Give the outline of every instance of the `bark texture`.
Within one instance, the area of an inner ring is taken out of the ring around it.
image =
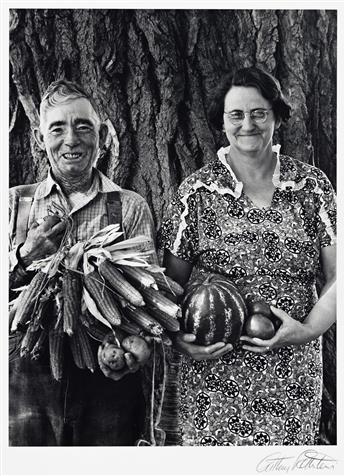
[[[147,199],[158,227],[165,209],[181,180],[214,157],[215,152],[224,140],[221,134],[210,127],[206,114],[211,91],[217,84],[223,73],[234,68],[257,65],[271,72],[280,80],[283,90],[293,106],[294,114],[288,125],[279,128],[276,139],[282,146],[283,152],[308,163],[312,163],[324,170],[335,187],[336,181],[336,43],[337,12],[333,10],[159,10],[11,9],[10,27],[10,186],[40,180],[46,175],[47,160],[34,144],[30,131],[37,123],[40,98],[50,82],[61,77],[79,81],[93,95],[110,130],[107,144],[99,159],[99,168],[121,186],[135,190]],[[334,328],[326,334],[324,356],[327,369],[325,384],[325,402],[323,411],[322,436],[324,442],[335,444],[335,370],[335,359]]]

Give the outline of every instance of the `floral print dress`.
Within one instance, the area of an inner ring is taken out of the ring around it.
[[[268,208],[257,208],[242,191],[243,185],[238,181],[227,160],[229,147],[220,149],[216,159],[190,176],[182,183],[169,207],[159,234],[159,246],[168,249],[176,256],[193,264],[192,278],[200,272],[216,272],[228,277],[245,297],[257,297],[287,312],[295,319],[303,321],[317,300],[316,279],[319,267],[321,248],[335,244],[335,224],[336,218],[335,195],[328,178],[318,168],[279,154],[279,146],[274,146],[277,163],[272,179],[275,189],[271,204]],[[179,436],[181,445],[312,445],[317,443],[322,393],[322,347],[320,338],[305,345],[285,347],[262,354],[245,351],[238,346],[230,353],[217,360],[197,361],[183,355],[179,376]]]

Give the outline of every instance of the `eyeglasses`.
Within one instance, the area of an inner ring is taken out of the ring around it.
[[[245,111],[237,110],[228,112],[224,111],[224,113],[228,118],[232,124],[237,125],[241,124],[242,123],[244,119],[246,114],[249,114],[252,121],[258,124],[260,124],[264,123],[267,119],[269,112],[273,108],[269,109],[265,109],[259,108],[261,109],[254,109],[250,111]]]

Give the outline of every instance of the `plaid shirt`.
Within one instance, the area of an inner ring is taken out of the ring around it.
[[[123,189],[114,183],[98,170],[94,168],[94,177],[92,185],[86,196],[84,195],[74,200],[73,207],[68,201],[57,182],[55,182],[50,172],[45,180],[39,184],[36,190],[29,215],[28,228],[36,221],[48,215],[48,210],[56,204],[64,209],[73,220],[73,228],[71,236],[71,244],[89,239],[94,234],[109,224],[106,204],[108,192],[119,191],[122,208],[122,229],[125,239],[140,235],[144,235],[151,238],[154,244],[154,225],[150,210],[145,200],[135,192]],[[9,203],[10,207],[10,223],[9,227],[10,253],[10,281],[16,282],[17,287],[25,278],[25,273],[18,263],[17,254],[17,249],[20,244],[16,242],[16,224],[18,208],[18,194],[14,186],[10,191]],[[150,261],[157,264],[157,258],[154,254]]]

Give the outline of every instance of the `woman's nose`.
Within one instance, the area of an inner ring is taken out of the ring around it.
[[[244,118],[241,125],[241,128],[247,130],[252,130],[254,127],[255,129],[255,124],[251,117],[250,113],[245,113],[244,116]]]

